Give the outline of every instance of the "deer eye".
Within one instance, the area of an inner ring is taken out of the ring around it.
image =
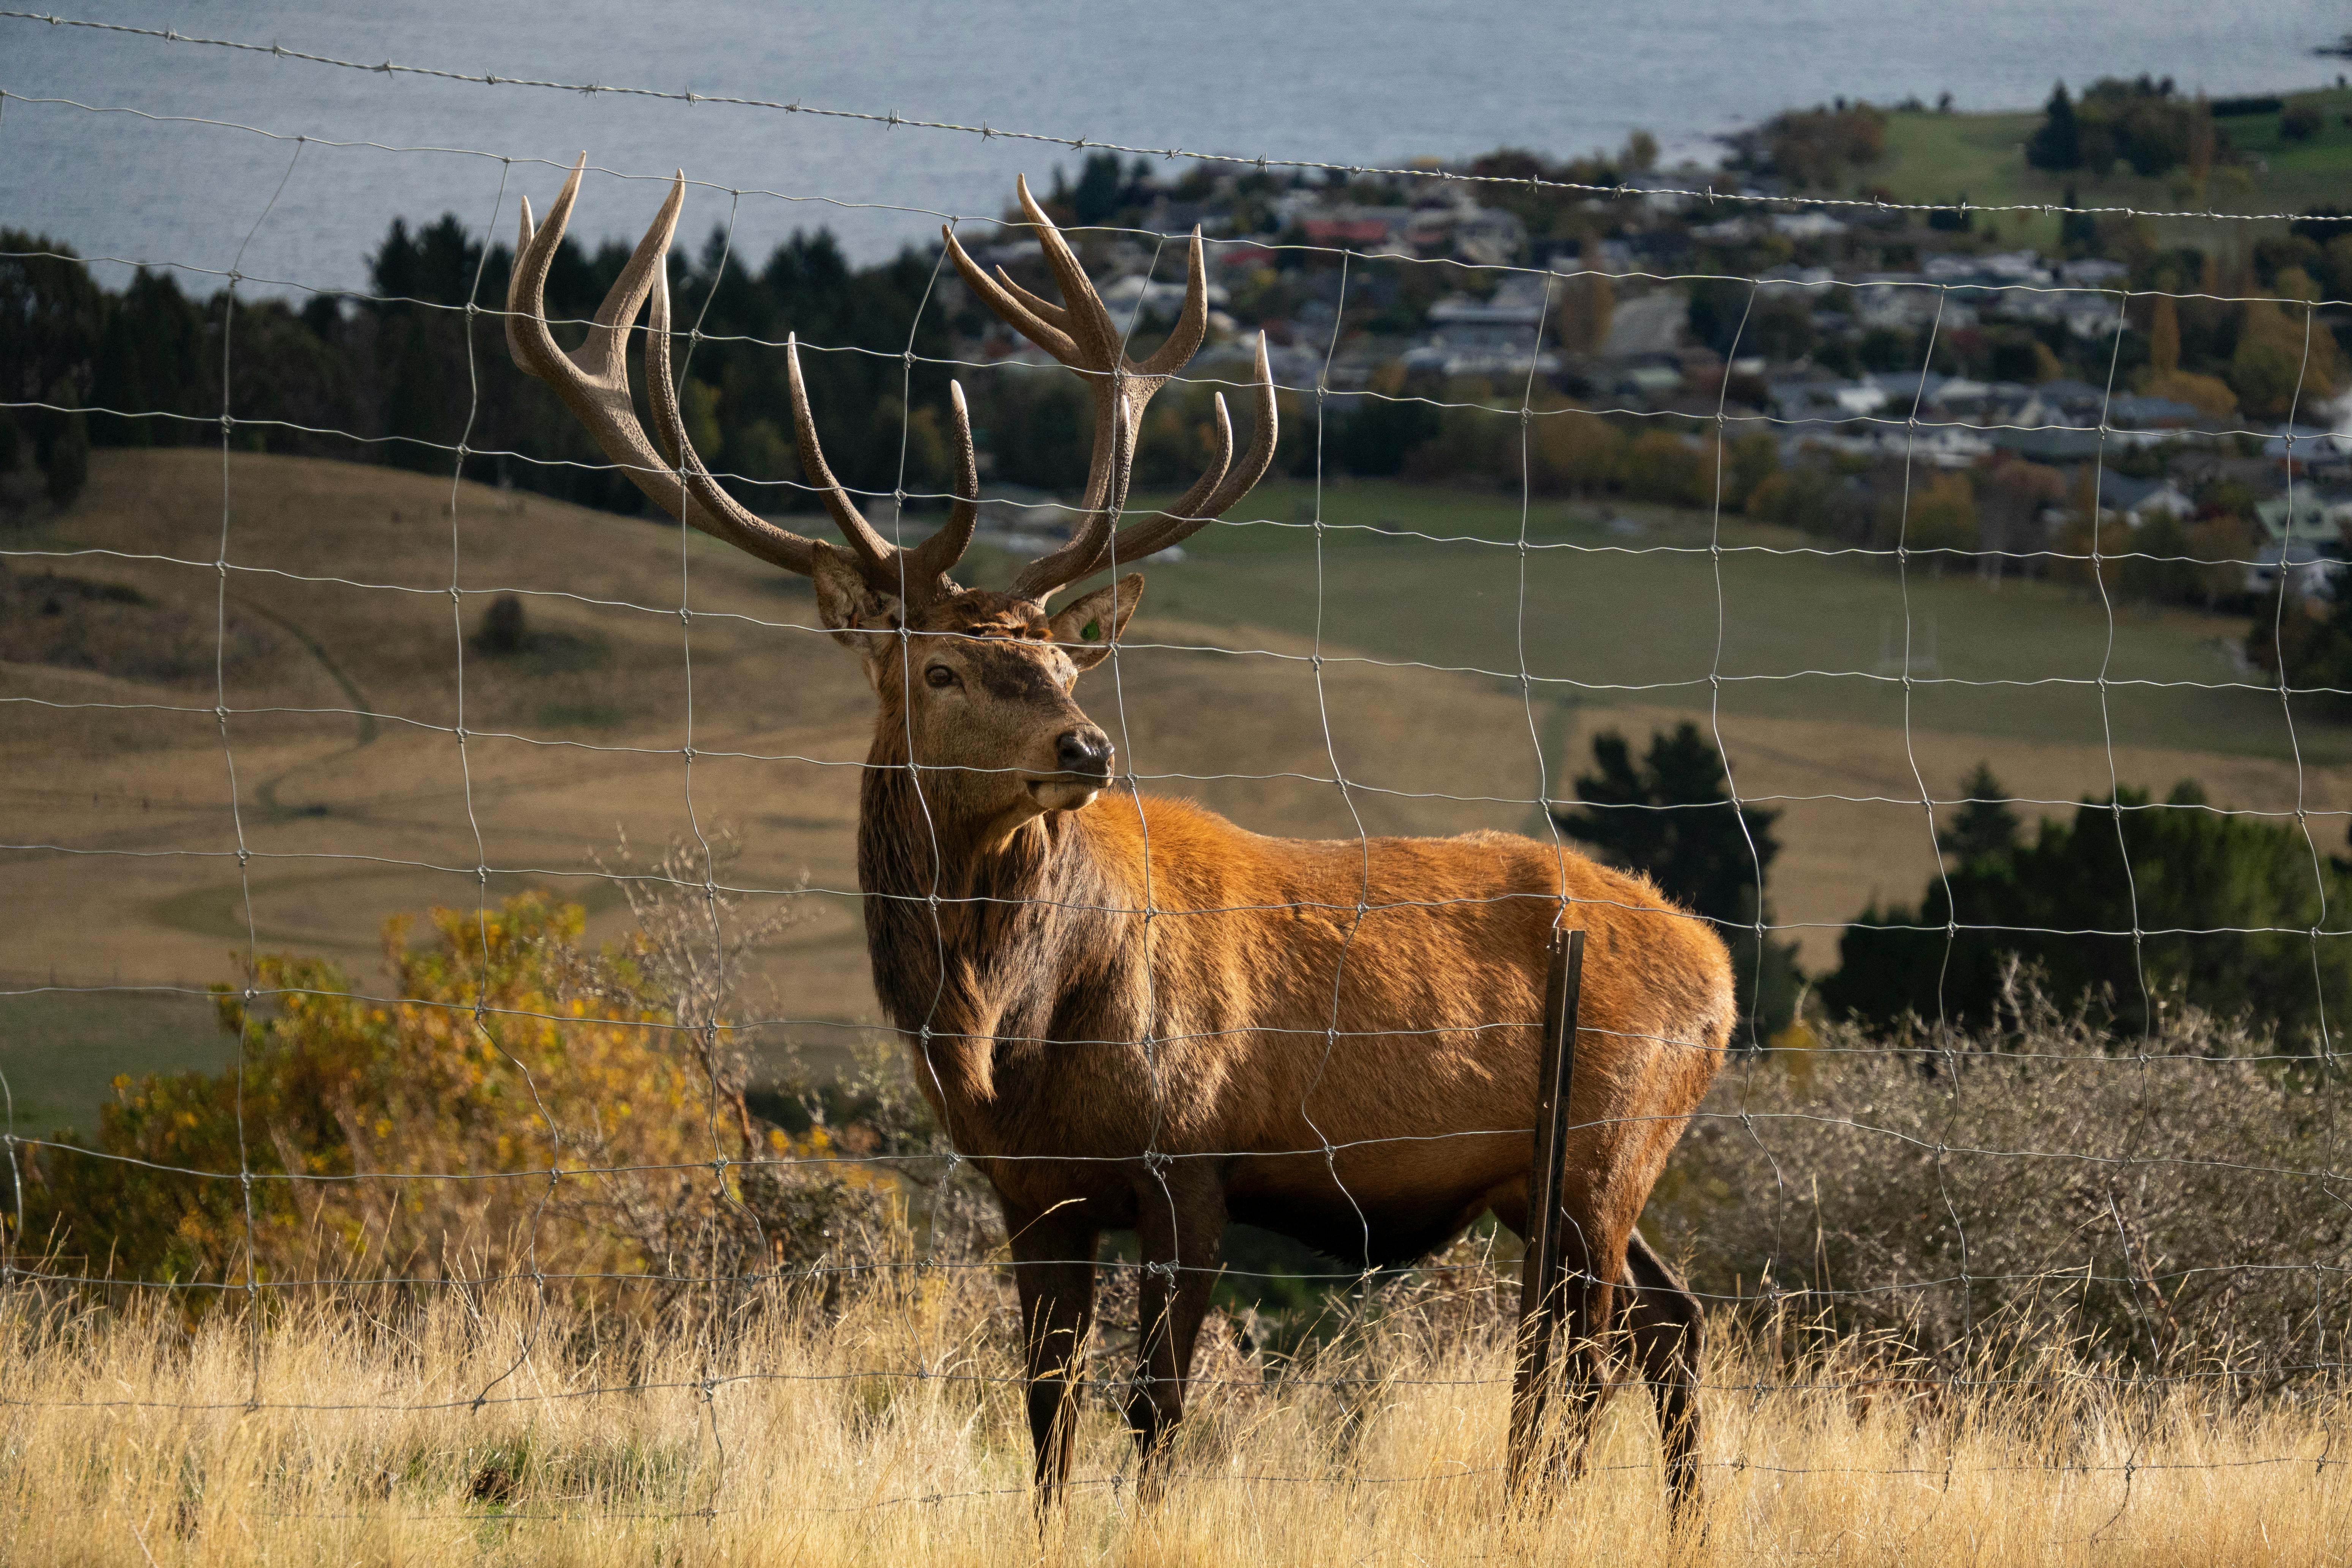
[[[958,675],[950,668],[943,665],[934,664],[927,668],[925,676],[928,684],[934,689],[945,689],[960,683]]]

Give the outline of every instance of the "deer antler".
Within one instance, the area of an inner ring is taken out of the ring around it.
[[[773,564],[804,575],[813,574],[817,542],[767,521],[737,502],[719,486],[688,439],[669,370],[670,314],[665,263],[685,196],[682,170],[675,178],[667,198],[600,306],[583,347],[567,354],[555,342],[545,315],[544,285],[585,172],[583,153],[542,225],[534,227],[528,198],[521,203],[520,237],[508,298],[507,336],[518,366],[549,384],[601,448],[646,495],[669,515]],[[793,340],[787,344],[790,384],[802,460],[869,584],[916,607],[955,588],[946,576],[970,542],[977,518],[978,481],[970,423],[961,386],[951,386],[951,422],[957,451],[956,499],[947,525],[915,549],[904,551],[884,540],[863,518],[825,464],[809,416]],[[649,441],[633,406],[625,361],[625,337],[648,304],[645,355],[647,394],[662,450]]]
[[[1003,319],[1060,363],[1085,374],[1094,412],[1095,438],[1078,530],[1067,544],[1024,567],[1011,591],[1037,600],[1113,563],[1134,562],[1186,538],[1228,510],[1260,479],[1272,458],[1278,427],[1275,397],[1263,333],[1256,350],[1255,431],[1239,467],[1234,467],[1230,420],[1222,393],[1215,399],[1217,452],[1200,479],[1170,510],[1111,533],[1112,524],[1123,504],[1144,405],[1198,350],[1207,331],[1207,302],[1202,237],[1196,226],[1189,244],[1185,300],[1177,325],[1159,350],[1139,363],[1127,356],[1119,331],[1072,250],[1020,177],[1016,185],[1019,202],[1034,228],[1065,303],[1058,306],[1029,292],[1000,268],[994,278],[980,269],[946,226],[942,230],[948,252],[966,283]]]

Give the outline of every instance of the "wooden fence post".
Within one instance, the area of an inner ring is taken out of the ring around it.
[[[1551,1383],[1552,1346],[1566,1303],[1561,1201],[1585,931],[1554,926],[1548,944],[1544,1029],[1539,1053],[1533,1158],[1529,1180],[1529,1232],[1522,1273],[1522,1297],[1507,1462],[1507,1489],[1516,1499],[1528,1477],[1544,1468],[1533,1464]]]

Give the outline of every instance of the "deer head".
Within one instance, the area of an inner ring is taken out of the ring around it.
[[[927,799],[946,818],[1004,831],[1034,816],[1087,805],[1112,776],[1113,746],[1074,700],[1076,679],[1106,658],[1139,603],[1144,578],[1134,573],[1052,611],[1047,603],[1062,588],[1171,546],[1223,514],[1255,484],[1272,458],[1278,426],[1263,336],[1255,361],[1255,431],[1238,465],[1223,394],[1215,399],[1215,452],[1200,479],[1168,510],[1118,527],[1144,405],[1200,346],[1208,324],[1201,236],[1191,237],[1185,303],[1168,342],[1138,363],[1070,247],[1021,180],[1018,196],[1065,301],[1058,306],[1027,291],[1003,272],[984,274],[945,227],[946,250],[968,285],[1010,325],[1087,381],[1095,437],[1078,523],[1067,543],[1025,564],[1007,591],[963,589],[948,576],[971,542],[978,518],[978,476],[961,385],[950,388],[956,497],[947,523],[915,547],[894,546],[870,525],[826,465],[803,383],[795,336],[786,342],[788,378],[801,464],[847,548],[799,535],[752,513],[720,489],[688,440],[671,377],[666,258],[685,197],[682,172],[575,352],[559,349],[545,320],[544,283],[583,180],[584,153],[541,226],[535,226],[526,199],[508,302],[508,343],[520,367],[548,384],[623,472],[669,515],[781,567],[813,578],[821,624],[860,658],[881,703],[877,749],[897,746],[925,773]],[[648,306],[644,369],[658,450],[635,414],[625,361],[626,336]]]

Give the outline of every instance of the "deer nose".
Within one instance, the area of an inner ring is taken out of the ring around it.
[[[1087,724],[1064,731],[1057,739],[1057,762],[1062,772],[1095,780],[1108,780],[1115,750],[1106,733],[1097,726]]]

